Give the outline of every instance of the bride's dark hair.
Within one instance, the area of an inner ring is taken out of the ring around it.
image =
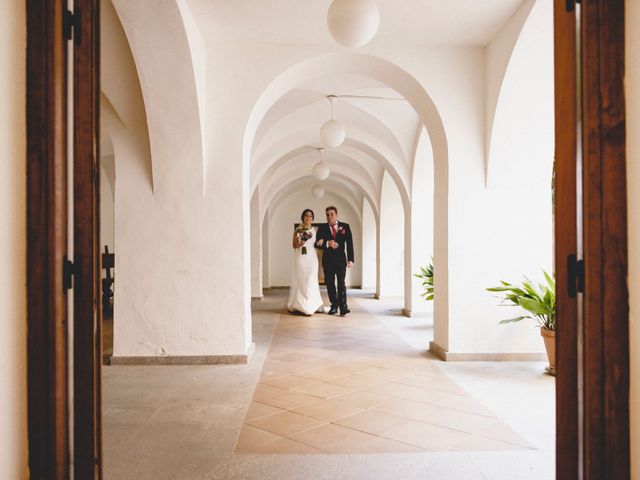
[[[302,222],[303,220],[304,222],[304,217],[307,212],[310,212],[312,216],[312,219],[316,218],[315,217],[313,210],[309,209],[304,209],[302,213],[300,218]]]

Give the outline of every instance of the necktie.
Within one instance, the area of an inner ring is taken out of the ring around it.
[[[337,234],[336,225],[332,225],[331,228],[332,235],[334,239],[336,238]]]

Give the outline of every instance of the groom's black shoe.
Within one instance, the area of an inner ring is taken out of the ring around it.
[[[343,317],[348,313],[351,311],[345,306],[340,308],[340,316]]]
[[[338,312],[338,308],[333,306],[332,305],[328,313],[329,315],[333,315],[337,313]]]

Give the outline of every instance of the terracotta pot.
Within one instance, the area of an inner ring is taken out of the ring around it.
[[[549,367],[547,368],[547,372],[552,375],[555,375],[555,350],[556,346],[555,339],[555,331],[542,328],[540,328],[541,334],[543,338],[547,355],[549,362]]]

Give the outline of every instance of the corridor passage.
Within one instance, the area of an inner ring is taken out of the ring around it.
[[[550,480],[554,478],[554,379],[543,374],[544,362],[443,362],[422,353],[430,335],[430,318],[403,318],[394,300],[375,300],[358,291],[350,292],[351,314],[344,318],[318,314],[310,318],[285,313],[287,290],[269,290],[264,299],[253,303],[253,337],[257,348],[248,365],[104,366],[103,392],[105,480],[402,480]]]
[[[351,313],[345,317],[317,314],[311,317],[283,313],[280,318],[236,447],[235,453],[379,453],[441,451],[497,451],[531,449],[535,448],[438,368],[439,361],[416,351],[352,298],[350,302]]]

